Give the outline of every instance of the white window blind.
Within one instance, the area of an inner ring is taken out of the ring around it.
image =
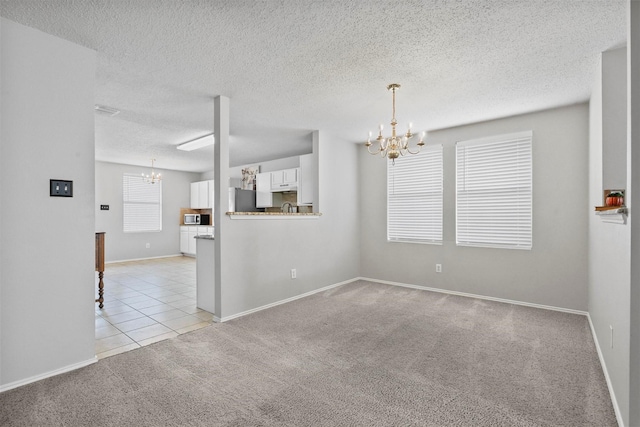
[[[532,245],[532,131],[460,142],[456,143],[456,240],[458,245],[520,249],[531,249]]]
[[[443,179],[443,152],[442,145],[427,147],[416,155],[409,155],[396,159],[395,166],[388,160],[387,173],[387,203],[387,241],[423,243],[442,243]]]
[[[162,231],[162,180],[152,184],[146,183],[140,175],[128,174],[123,174],[123,232],[141,232]]]

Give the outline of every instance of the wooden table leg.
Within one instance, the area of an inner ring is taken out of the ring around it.
[[[98,288],[99,298],[95,300],[97,301],[95,302],[99,302],[99,308],[102,309],[104,305],[103,304],[104,300],[103,295],[104,290],[103,275],[104,275],[103,271],[100,271],[98,277],[99,277],[99,281]]]

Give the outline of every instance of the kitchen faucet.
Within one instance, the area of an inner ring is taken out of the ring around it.
[[[293,207],[292,203],[288,202],[284,202],[281,207],[282,214],[283,213],[292,213],[293,211]],[[285,210],[285,206],[287,206],[286,212]]]

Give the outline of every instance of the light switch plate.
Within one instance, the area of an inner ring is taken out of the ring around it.
[[[73,197],[73,181],[50,179],[50,197]]]

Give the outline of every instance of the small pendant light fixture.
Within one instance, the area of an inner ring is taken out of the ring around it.
[[[154,171],[154,163],[157,159],[151,159],[152,166],[151,167],[151,173],[150,175],[146,175],[143,173],[141,174],[143,179],[145,183],[154,184],[161,181],[162,179],[160,172],[156,175]]]

